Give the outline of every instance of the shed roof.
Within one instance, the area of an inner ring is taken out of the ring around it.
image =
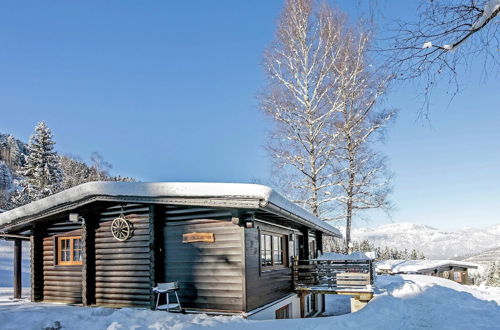
[[[394,273],[412,273],[425,271],[443,267],[456,267],[471,268],[475,269],[479,266],[473,263],[453,260],[385,260],[376,263],[375,268],[378,270],[383,270],[388,271]]]
[[[269,187],[255,184],[223,183],[177,182],[154,182],[150,183],[134,182],[89,182],[66,190],[61,192],[0,214],[0,231],[6,232],[22,225],[55,213],[71,210],[94,201],[119,201],[145,202],[165,204],[219,207],[253,209],[261,209],[287,218],[301,224],[333,236],[341,236],[339,230],[326,223],[301,207],[288,200]]]

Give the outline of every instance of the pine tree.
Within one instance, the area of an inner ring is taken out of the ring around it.
[[[391,259],[391,254],[389,249],[388,246],[385,246],[385,247],[382,251],[379,258],[382,260],[386,260]]]
[[[486,285],[493,286],[500,286],[500,262],[492,261],[488,264],[488,265],[483,275],[481,280],[485,282]]]
[[[53,151],[54,145],[53,137],[51,131],[43,121],[35,127],[35,134],[30,137],[30,141],[28,145],[28,154],[25,165],[18,173],[26,179],[18,182],[19,186],[18,189],[12,198],[12,202],[18,206],[51,195],[59,190],[62,179],[62,172],[60,168],[59,158],[56,152]]]
[[[373,250],[373,248],[369,241],[367,240],[363,240],[359,246],[360,253],[361,252],[368,252]]]
[[[63,179],[61,183],[61,190],[67,189],[75,186],[81,184],[91,181],[92,169],[88,165],[81,161],[69,156],[60,156],[59,160],[61,169],[63,174]]]

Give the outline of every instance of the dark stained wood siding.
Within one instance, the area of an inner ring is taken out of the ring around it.
[[[183,308],[202,309],[225,311],[235,311],[239,312],[244,310],[243,267],[244,258],[243,247],[243,228],[231,223],[231,214],[226,211],[222,211],[192,208],[188,209],[180,209],[167,208],[165,216],[165,224],[163,229],[164,239],[164,282],[178,281],[180,287],[179,294]],[[183,234],[193,232],[215,233],[215,242],[211,243],[198,242],[190,243],[182,243]]]
[[[249,229],[245,229],[245,250],[246,294],[247,303],[246,306],[247,312],[281,298],[293,292],[292,271],[290,267],[279,269],[267,270],[265,271],[261,269],[260,264],[259,230],[261,229],[269,232],[273,232],[286,235],[290,234],[294,231],[272,226],[259,224],[256,228]]]
[[[122,242],[115,239],[111,232],[111,222],[121,214],[122,206],[113,206],[100,213],[100,218],[95,230],[95,301],[98,306],[150,306],[151,296],[151,287],[150,278],[151,272],[150,249],[150,231],[149,220],[150,208],[146,205],[128,204],[123,206],[123,214],[133,227],[133,234],[131,238]]]
[[[62,266],[56,265],[55,237],[59,235],[68,236],[76,236],[81,235],[81,224],[62,221],[49,225],[46,229],[46,235],[43,239],[43,301],[48,302],[60,302],[72,304],[82,304],[82,265],[72,266]]]

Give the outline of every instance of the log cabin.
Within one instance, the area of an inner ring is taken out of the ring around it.
[[[180,301],[185,311],[224,314],[240,314],[252,319],[294,318],[315,315],[324,310],[324,295],[311,293],[306,296],[298,294],[293,287],[292,264],[294,259],[313,260],[322,250],[323,235],[341,237],[340,232],[266,186],[250,184],[214,183],[167,183],[93,182],[80,185],[48,197],[0,214],[0,237],[15,240],[14,259],[14,273],[19,275],[21,248],[20,240],[25,239],[31,241],[31,300],[35,302],[56,302],[86,306],[135,307],[154,308],[155,296],[152,289],[157,283],[178,282]],[[20,277],[15,280],[15,295],[20,295]]]

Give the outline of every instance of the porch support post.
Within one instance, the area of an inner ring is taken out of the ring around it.
[[[317,235],[317,250],[319,250],[323,255],[323,233],[319,232]]]
[[[34,302],[43,301],[43,288],[44,284],[43,279],[43,232],[39,226],[32,226],[32,232],[30,238],[30,245],[31,283],[31,301]]]
[[[156,265],[155,254],[156,250],[155,231],[155,220],[156,206],[152,204],[149,207],[149,243],[150,249],[149,248],[150,263],[150,279],[149,283],[150,291],[150,308],[153,309],[155,308],[155,296],[152,290],[156,283]]]
[[[300,292],[299,294],[300,308],[300,317],[303,318],[305,317],[305,294],[304,292]]]
[[[92,221],[89,221],[89,219],[85,218],[82,223],[82,306],[89,306],[95,303],[95,229]]]
[[[303,245],[304,245],[302,250],[303,252],[303,256],[300,257],[304,260],[308,260],[310,259],[309,242],[309,232],[307,228],[302,231],[303,239]]]
[[[21,289],[22,285],[21,280],[22,268],[21,270],[22,250],[22,243],[20,239],[15,239],[14,242],[14,250],[13,285],[13,289],[14,293],[13,298],[16,299],[20,299],[21,297]]]

